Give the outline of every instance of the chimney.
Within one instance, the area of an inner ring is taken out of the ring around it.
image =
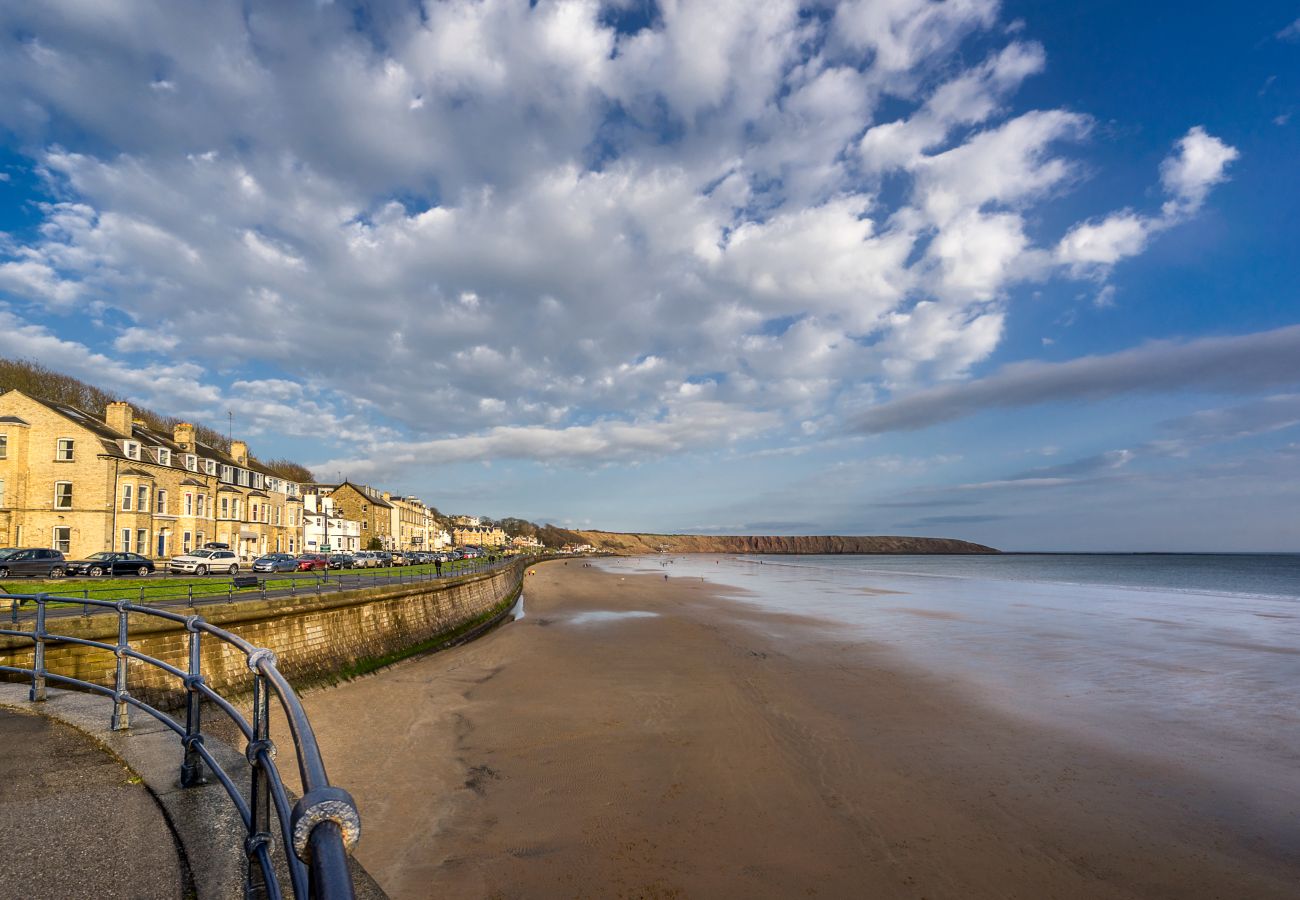
[[[383,500],[387,501],[391,501],[391,492],[383,492],[382,495]]]
[[[248,448],[246,443],[242,441],[232,441],[230,447],[230,455],[240,465],[247,465],[248,459]]]
[[[173,437],[175,443],[179,445],[183,450],[192,452],[194,449],[194,425],[182,422],[175,425]]]
[[[129,404],[124,402],[113,402],[108,404],[105,415],[105,422],[108,427],[119,434],[128,437],[132,436],[133,409]]]

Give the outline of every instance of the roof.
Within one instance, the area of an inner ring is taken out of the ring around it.
[[[242,463],[237,462],[229,453],[218,448],[195,441],[193,449],[187,449],[176,443],[173,436],[140,424],[133,424],[130,439],[138,441],[144,448],[159,447],[169,449],[175,454],[192,453],[202,458],[212,459],[224,464],[245,469],[266,476],[273,477],[290,482],[250,456]],[[113,430],[101,419],[75,407],[24,394],[24,395],[90,431],[100,438],[107,456],[123,459],[127,458],[121,448],[119,441],[128,437]],[[17,417],[0,417],[0,422],[10,421],[15,424],[28,424]],[[154,460],[139,460],[144,462],[161,465]],[[171,463],[170,468],[180,468],[179,463]]]
[[[0,424],[15,424],[29,426],[29,423],[15,416],[0,416]]]
[[[349,487],[375,505],[388,508],[392,508],[392,504],[382,498],[379,492],[367,485],[358,485],[345,480],[330,492],[332,493],[345,487]]]

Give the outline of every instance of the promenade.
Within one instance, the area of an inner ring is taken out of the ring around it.
[[[0,855],[0,895],[40,900],[47,898],[178,898],[186,895],[186,876],[173,835],[153,795],[113,756],[76,729],[44,717],[0,708],[0,729],[7,752],[0,753],[0,831],[5,837],[4,851]]]

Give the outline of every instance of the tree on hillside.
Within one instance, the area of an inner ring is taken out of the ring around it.
[[[16,389],[31,396],[52,402],[75,407],[88,413],[102,415],[108,404],[125,399],[69,376],[52,370],[35,361],[0,358],[0,390]],[[182,423],[180,418],[163,416],[149,409],[133,405],[133,414],[152,430],[171,435],[175,425]],[[227,435],[203,425],[195,424],[195,437],[201,442],[225,451],[230,450]]]
[[[301,483],[313,483],[315,479],[311,470],[300,464],[288,459],[278,458],[259,462],[266,468],[286,480]]]

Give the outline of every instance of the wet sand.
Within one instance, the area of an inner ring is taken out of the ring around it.
[[[357,856],[394,898],[497,897],[1265,898],[1296,897],[1300,863],[1257,836],[1196,813],[1214,800],[1214,786],[1195,783],[1173,763],[1131,759],[1088,746],[1077,737],[989,712],[953,681],[910,670],[885,648],[843,639],[814,619],[767,614],[728,600],[706,582],[606,573],[576,562],[543,564],[526,581],[526,617],[468,646],[416,660],[305,698],[334,781],[353,791],[365,826]]]

